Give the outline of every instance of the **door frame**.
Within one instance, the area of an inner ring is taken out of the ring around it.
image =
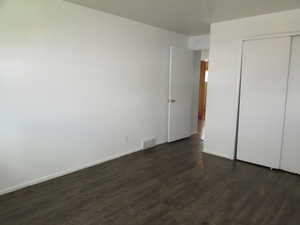
[[[237,89],[236,108],[237,106],[236,111],[237,112],[235,121],[236,125],[234,152],[234,156],[233,160],[237,160],[238,142],[239,123],[240,115],[240,106],[241,94],[242,76],[243,56],[243,50],[245,41],[257,40],[264,39],[270,39],[284,37],[289,37],[300,36],[300,31],[294,31],[296,32],[291,32],[277,33],[262,35],[251,36],[240,39],[240,46],[238,55],[239,55],[238,61],[237,74]],[[284,132],[282,135],[282,139],[283,140],[284,137]],[[284,122],[285,120],[286,115],[284,113]],[[281,155],[282,153],[282,147],[281,145]],[[283,131],[285,127],[283,125]],[[288,80],[289,78],[289,73],[288,75]],[[284,97],[287,98],[287,95]],[[283,145],[283,141],[282,141],[282,146]],[[287,84],[288,86],[288,81]]]

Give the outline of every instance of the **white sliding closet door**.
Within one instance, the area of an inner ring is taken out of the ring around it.
[[[289,61],[289,54],[291,37],[274,38],[245,41],[243,48],[242,75],[240,106],[239,129],[238,138],[237,159],[274,168],[279,168],[284,121],[285,103]]]
[[[286,112],[286,120],[284,136],[284,141],[282,155],[281,165],[281,169],[295,173],[300,174],[300,36],[295,36],[292,40],[290,71],[288,89],[288,94]]]

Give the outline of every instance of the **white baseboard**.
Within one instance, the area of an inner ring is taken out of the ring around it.
[[[121,154],[120,154],[107,157],[85,164],[81,166],[69,169],[63,171],[57,172],[53,174],[42,177],[23,183],[19,184],[15,186],[0,190],[0,195],[3,195],[9,193],[25,188],[44,182],[49,180],[63,176],[80,170],[95,166],[96,165],[115,159],[116,159],[129,154],[140,151],[140,149],[136,150],[129,151]]]
[[[217,156],[223,158],[229,159],[230,160],[234,160],[234,156],[231,156],[227,155],[214,151],[210,151],[206,148],[204,148],[203,151],[205,153],[211,155]]]

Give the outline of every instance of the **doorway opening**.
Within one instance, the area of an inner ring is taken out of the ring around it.
[[[198,127],[197,131],[199,136],[201,140],[205,140],[205,129],[206,109],[206,100],[207,96],[208,76],[208,54],[206,51],[202,51],[201,54],[200,68],[200,72],[199,77],[200,75],[199,84],[199,100],[198,119]]]

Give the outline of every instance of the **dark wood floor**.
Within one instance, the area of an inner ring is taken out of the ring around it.
[[[38,185],[0,197],[0,225],[7,225],[300,225],[300,177],[298,176],[278,171],[271,171],[265,168],[239,162],[235,162],[201,153],[201,144],[198,136],[190,139],[175,143],[162,145],[151,150],[136,153]]]

